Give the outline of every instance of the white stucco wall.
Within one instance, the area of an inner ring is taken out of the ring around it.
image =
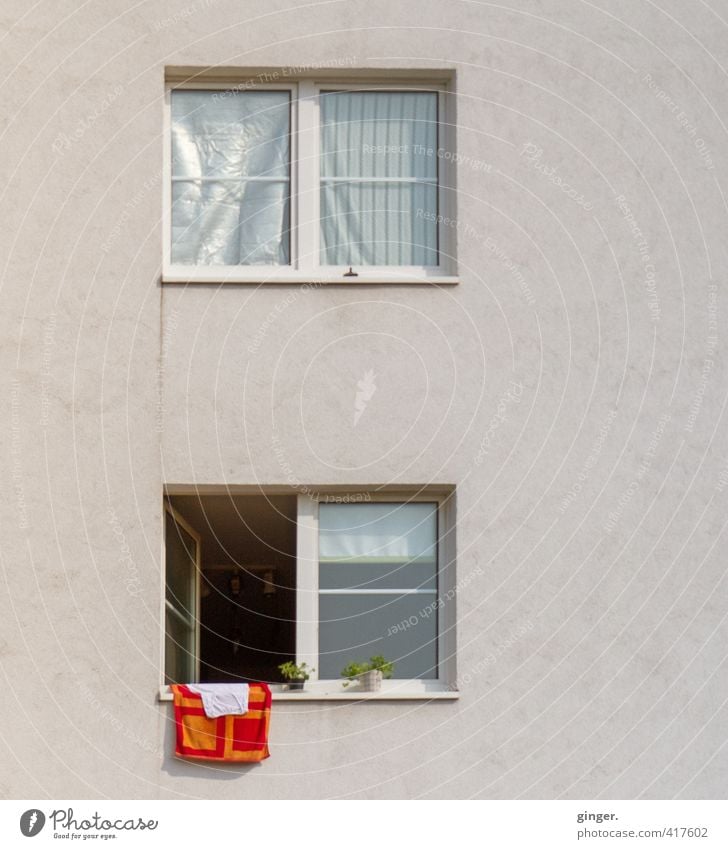
[[[491,797],[724,797],[727,776],[726,725],[724,530],[728,493],[723,293],[727,253],[726,66],[728,6],[623,0],[487,3],[362,0],[257,3],[228,0],[61,3],[32,10],[17,2],[4,6],[0,173],[5,215],[0,233],[3,303],[2,371],[6,413],[0,609],[0,795],[4,797]],[[458,489],[458,575],[477,575],[458,598],[458,703],[274,704],[271,759],[253,768],[199,766],[172,759],[172,706],[157,703],[162,483],[286,484],[289,473],[309,484],[449,483]],[[458,199],[460,284],[455,287],[269,288],[160,285],[162,125],[165,67],[332,65],[348,68],[442,68],[456,71],[458,151],[479,165],[460,166]],[[351,424],[357,381],[372,368],[378,389],[355,430]],[[285,470],[272,442],[273,426],[291,471]]]

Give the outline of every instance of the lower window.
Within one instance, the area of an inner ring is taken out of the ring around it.
[[[259,490],[254,494],[167,494],[165,507],[166,595],[165,683],[256,681],[283,683],[279,665],[290,660],[314,670],[306,688],[325,692],[343,690],[342,670],[352,663],[362,663],[377,655],[393,664],[392,676],[384,687],[402,688],[404,681],[417,690],[441,688],[454,678],[453,662],[454,628],[453,493],[324,493],[313,497],[289,492]]]

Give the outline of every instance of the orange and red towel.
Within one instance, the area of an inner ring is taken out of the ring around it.
[[[270,718],[271,696],[269,687],[263,683],[251,683],[249,693],[248,712],[243,715],[227,715],[209,719],[205,714],[201,696],[192,692],[184,685],[170,685],[174,696],[174,709],[176,728],[176,756],[183,758],[241,762],[258,762],[270,756],[267,742]]]

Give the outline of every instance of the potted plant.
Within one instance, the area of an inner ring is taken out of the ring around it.
[[[380,690],[383,678],[392,678],[394,663],[386,660],[382,655],[370,657],[369,661],[361,662],[350,662],[342,671],[341,676],[348,679],[343,686],[347,687],[351,682],[358,681],[361,691],[372,692]]]
[[[315,669],[309,669],[305,661],[299,665],[292,661],[288,661],[278,666],[279,670],[288,683],[288,690],[303,690],[305,682],[310,678],[310,675]]]

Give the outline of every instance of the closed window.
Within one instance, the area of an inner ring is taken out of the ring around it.
[[[321,243],[320,264],[326,266],[437,266],[439,262],[437,217],[438,205],[437,159],[434,153],[438,146],[438,95],[432,92],[322,91],[320,97],[321,135],[320,179],[321,185]]]
[[[319,504],[319,674],[324,679],[336,678],[343,667],[354,658],[381,655],[396,660],[395,672],[399,679],[437,679],[437,609],[438,523],[436,502],[411,503],[394,501],[362,504]]]
[[[442,119],[446,101],[443,85],[348,85],[317,84],[314,80],[281,85],[256,83],[228,87],[170,87],[168,98],[170,137],[168,141],[169,176],[165,254],[165,280],[193,280],[288,281],[316,276],[341,282],[432,279],[446,281],[454,272],[454,235],[452,209],[454,183],[452,145]]]

